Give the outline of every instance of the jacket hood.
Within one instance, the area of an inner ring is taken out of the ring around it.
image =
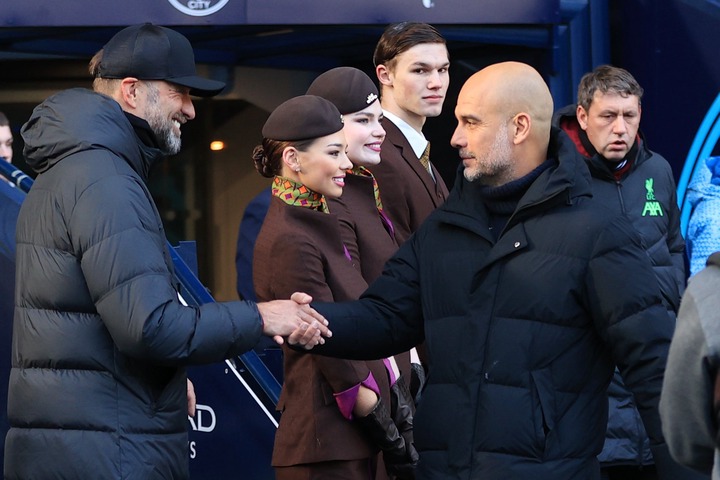
[[[68,156],[83,151],[97,149],[108,150],[126,160],[136,172],[146,179],[150,166],[163,155],[160,150],[142,144],[118,103],[111,98],[86,89],[77,88],[64,91],[50,97],[35,108],[29,120],[21,129],[21,134],[25,144],[23,152],[26,161],[31,168],[38,173],[46,171]]]
[[[594,154],[591,154],[581,140],[580,135],[581,128],[576,116],[576,104],[572,104],[564,107],[557,111],[553,116],[552,125],[555,127],[560,129],[565,132],[575,145],[576,148],[581,155],[587,158],[591,157]]]

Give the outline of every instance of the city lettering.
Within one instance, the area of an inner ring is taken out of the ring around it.
[[[211,1],[209,0],[192,0],[187,3],[188,7],[192,9],[206,9],[210,7]]]

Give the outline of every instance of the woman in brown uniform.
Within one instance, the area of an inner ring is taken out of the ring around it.
[[[381,273],[385,263],[398,249],[393,225],[384,210],[381,193],[371,170],[381,162],[381,146],[386,134],[382,124],[383,112],[379,101],[377,88],[369,76],[360,70],[352,67],[338,67],[327,71],[316,78],[307,90],[306,94],[319,96],[331,101],[344,117],[344,131],[348,147],[347,154],[353,165],[353,170],[348,170],[342,195],[338,198],[328,198],[328,206],[339,218],[343,239],[353,258],[357,258],[363,277],[368,284],[372,283]],[[411,352],[406,352],[384,361],[394,369],[395,376],[391,379],[392,415],[406,440],[412,442],[412,415],[414,411],[414,403],[408,389],[412,377],[411,366]],[[413,348],[413,369],[423,370]],[[397,418],[398,409],[410,408],[403,421]]]
[[[256,148],[253,156],[256,166],[262,175],[273,178],[271,204],[256,243],[254,254],[254,283],[258,299],[286,298],[300,288],[318,301],[339,301],[356,299],[367,286],[342,239],[338,219],[328,208],[327,199],[342,195],[347,170],[353,167],[345,153],[347,148],[341,115],[331,102],[316,96],[306,95],[291,99],[281,105],[271,114],[263,128],[263,145]],[[387,412],[386,405],[390,404],[390,375],[383,361],[364,362],[340,360],[305,354],[284,347],[284,383],[278,407],[282,414],[275,440],[272,462],[279,480],[290,480],[343,478],[363,480],[381,478],[384,469],[378,469],[378,450],[382,449],[386,463],[402,466],[416,459],[407,460],[409,447]]]
[[[332,102],[343,116],[345,137],[348,144],[347,154],[353,165],[345,180],[345,186],[341,197],[328,199],[330,208],[339,216],[346,244],[355,258],[356,251],[363,276],[369,284],[379,276],[385,263],[398,249],[393,226],[385,213],[379,189],[371,170],[381,162],[380,151],[385,135],[381,122],[383,115],[378,96],[377,88],[369,76],[360,70],[350,67],[339,67],[330,70],[317,77],[307,90],[307,94],[320,96]]]

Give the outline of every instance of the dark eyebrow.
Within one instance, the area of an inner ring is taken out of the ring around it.
[[[600,110],[599,115],[622,115],[624,116],[630,114],[636,114],[638,110],[629,110],[611,109],[605,109],[601,111]]]
[[[433,66],[433,65],[426,62],[421,61],[417,61],[412,64],[413,67],[421,67],[429,69],[438,68],[445,68],[449,67],[450,63],[451,62],[446,62],[437,67]]]
[[[354,113],[353,112],[352,117],[371,117],[371,118],[376,116],[374,113],[370,112],[363,111],[359,111],[359,112]]]

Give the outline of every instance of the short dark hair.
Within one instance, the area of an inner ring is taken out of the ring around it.
[[[609,65],[601,65],[583,76],[579,84],[577,98],[577,103],[587,111],[589,109],[596,91],[599,91],[604,94],[609,92],[616,93],[624,97],[637,96],[640,101],[644,92],[642,88],[632,75],[626,70],[622,68]]]
[[[8,126],[9,128],[9,121],[6,115],[2,112],[0,112],[0,127]]]
[[[378,42],[374,51],[373,60],[375,67],[379,65],[385,65],[389,70],[393,69],[396,57],[413,47],[420,44],[435,43],[446,45],[446,40],[435,27],[425,23],[415,22],[402,22],[389,25],[385,30]]]

